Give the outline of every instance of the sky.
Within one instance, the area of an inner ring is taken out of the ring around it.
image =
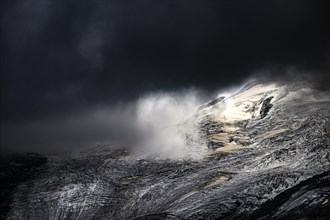
[[[329,38],[329,4],[325,1],[171,1],[78,1],[6,0],[0,2],[0,50],[0,95],[1,145],[8,148],[20,145],[35,145],[39,142],[45,145],[50,141],[50,134],[64,129],[65,133],[55,137],[65,142],[67,136],[74,136],[78,139],[88,133],[107,135],[109,125],[98,126],[101,119],[91,122],[102,109],[115,109],[119,111],[117,106],[126,106],[143,96],[157,91],[168,92],[188,90],[192,88],[208,93],[223,88],[240,84],[257,72],[278,79],[284,78],[293,67],[295,76],[306,74],[317,79],[321,87],[327,87],[329,81]],[[77,131],[77,127],[85,126],[93,124],[90,129]],[[46,129],[50,123],[55,127],[42,134],[42,131]],[[79,124],[80,119],[77,115],[90,122]],[[125,110],[126,116],[129,115],[129,110]]]

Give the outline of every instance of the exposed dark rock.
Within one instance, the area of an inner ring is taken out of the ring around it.
[[[38,174],[41,169],[41,166],[46,163],[47,159],[46,157],[39,154],[33,153],[21,153],[19,154],[2,155],[0,159],[0,205],[0,219],[6,219],[7,212],[9,211],[12,198],[12,194],[17,186],[22,183],[32,178]]]
[[[198,110],[202,110],[203,109],[214,105],[222,101],[225,97],[220,97],[216,99],[211,101],[208,103],[199,107]]]
[[[214,105],[222,101],[225,97],[220,97],[212,101],[207,104],[207,107]]]
[[[273,98],[273,96],[267,98],[263,101],[262,106],[260,112],[260,117],[263,118],[267,115],[269,111],[272,107],[273,105],[270,103]]]
[[[330,184],[329,186],[330,178],[330,172],[327,171],[321,174],[312,177],[306,180],[291,188],[286,190],[278,195],[273,199],[266,202],[257,210],[248,218],[252,220],[257,219],[263,220],[270,219],[290,219],[294,220],[303,219],[309,220],[318,219],[323,220],[321,219],[327,220],[330,215]]]
[[[215,149],[221,147],[225,146],[223,145],[225,144],[221,142],[209,141],[207,147],[210,149]]]
[[[218,122],[213,121],[210,119],[206,117],[201,121],[199,125],[200,131],[200,132],[203,136],[206,135],[216,134],[221,133],[223,132],[222,127],[223,129],[223,124],[222,124]]]

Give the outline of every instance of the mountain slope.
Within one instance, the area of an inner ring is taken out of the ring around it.
[[[126,151],[105,146],[67,154],[49,155],[39,174],[18,185],[12,197],[7,219],[229,219],[326,219],[329,215],[330,181],[330,131],[329,112],[330,108],[329,93],[315,90],[305,83],[297,83],[289,85],[253,82],[248,84],[236,93],[226,97],[221,97],[199,108],[191,118],[165,130],[173,130],[185,139],[186,149],[194,149],[198,146],[206,148],[201,159],[174,159],[163,157],[158,158],[137,156]]]

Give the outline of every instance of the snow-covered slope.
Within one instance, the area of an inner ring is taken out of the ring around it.
[[[327,219],[330,214],[330,151],[329,92],[314,90],[306,83],[283,84],[251,82],[235,93],[215,100],[200,107],[192,117],[178,124],[164,129],[164,133],[174,131],[183,141],[185,147],[183,152],[196,151],[200,157],[182,157],[178,159],[143,157],[110,147],[101,147],[63,155],[49,155],[47,161],[34,177],[18,185],[12,196],[8,219],[231,219]]]

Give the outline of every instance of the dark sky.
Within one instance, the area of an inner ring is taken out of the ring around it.
[[[270,70],[272,75],[281,79],[283,69],[292,66],[328,81],[329,61],[329,4],[324,1],[194,1],[44,1],[8,1],[1,1],[1,34],[0,38],[1,50],[1,123],[11,124],[48,118],[63,117],[99,105],[106,105],[133,100],[140,95],[153,90],[177,90],[190,87],[212,90],[244,81],[252,73],[261,69]]]

